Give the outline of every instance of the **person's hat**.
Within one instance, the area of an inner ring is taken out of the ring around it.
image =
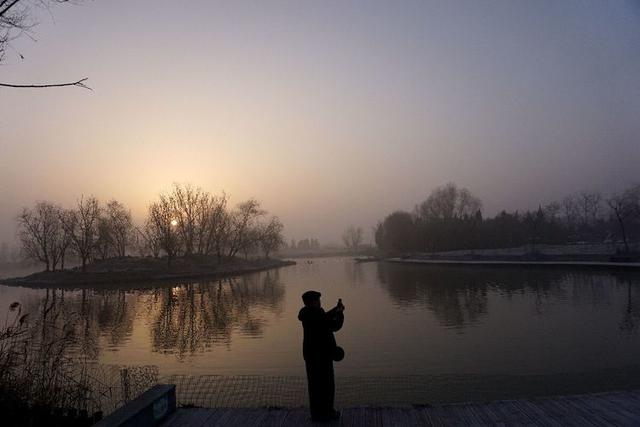
[[[317,300],[321,297],[321,293],[316,291],[311,290],[302,294],[302,299],[305,305],[309,304],[313,301]]]

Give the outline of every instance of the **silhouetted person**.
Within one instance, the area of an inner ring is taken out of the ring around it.
[[[344,320],[344,306],[340,300],[335,308],[327,312],[322,309],[320,299],[321,293],[314,291],[308,291],[303,294],[302,298],[305,306],[300,310],[298,318],[302,323],[304,331],[303,352],[306,368],[308,383],[311,416],[314,421],[328,421],[339,418],[340,414],[334,408],[335,389],[333,363],[334,359],[341,360],[345,353],[337,346],[333,332],[338,331],[342,327]]]

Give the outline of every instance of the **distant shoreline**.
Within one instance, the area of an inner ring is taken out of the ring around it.
[[[148,269],[130,269],[82,272],[78,269],[49,272],[40,272],[21,277],[0,279],[0,285],[40,288],[75,288],[97,286],[107,289],[112,285],[155,284],[180,281],[203,280],[207,279],[212,280],[225,278],[268,270],[297,264],[295,261],[275,259],[247,260],[235,260],[221,265],[198,265],[191,268],[179,265],[172,269],[168,268]],[[129,264],[136,261],[136,258],[128,258]]]
[[[640,269],[640,257],[636,254],[613,256],[609,254],[592,254],[584,256],[574,255],[531,254],[523,255],[474,255],[454,256],[442,254],[422,254],[385,258],[385,261],[394,263],[415,264],[446,265],[489,266],[532,266],[555,267],[578,267],[620,269]]]
[[[640,269],[640,262],[631,263],[625,262],[607,262],[573,261],[509,261],[505,260],[501,261],[497,260],[438,260],[399,258],[387,258],[385,261],[396,263],[417,264],[450,265],[466,265],[489,266],[556,266],[579,267],[612,268]]]

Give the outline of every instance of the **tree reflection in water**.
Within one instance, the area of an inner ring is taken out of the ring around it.
[[[177,353],[178,357],[208,348],[214,344],[230,343],[233,332],[237,330],[245,336],[254,337],[262,336],[266,321],[264,313],[269,312],[279,316],[283,310],[284,289],[279,280],[278,270],[204,283],[191,284],[153,290],[149,314],[152,327],[152,343],[154,351]]]
[[[401,307],[422,306],[431,311],[442,325],[461,329],[479,322],[488,314],[488,302],[490,293],[509,299],[519,295],[532,298],[534,312],[540,315],[558,308],[551,302],[558,301],[574,305],[609,306],[615,294],[624,286],[628,296],[627,308],[622,316],[620,329],[628,332],[635,330],[640,320],[640,296],[637,289],[640,284],[640,276],[637,272],[590,270],[525,267],[496,267],[425,265],[378,263],[377,272],[379,281],[397,305]]]
[[[46,289],[42,298],[29,298],[24,303],[31,320],[41,326],[39,339],[45,341],[48,336],[64,329],[73,331],[69,338],[74,341],[69,350],[77,355],[93,359],[98,357],[100,350],[100,338],[104,337],[109,347],[116,347],[120,345],[131,335],[135,313],[135,297],[122,290],[88,290],[72,291],[61,289]]]
[[[345,262],[344,264],[345,276],[350,284],[354,286],[359,286],[363,285],[364,281],[363,265],[358,262]]]
[[[620,330],[629,335],[633,335],[637,330],[640,323],[640,293],[638,290],[638,283],[633,284],[631,280],[625,280],[627,288],[627,301],[620,324]]]
[[[109,290],[89,289],[76,290],[46,289],[41,297],[26,298],[23,302],[26,312],[30,313],[30,321],[41,325],[38,338],[43,339],[54,333],[71,328],[73,341],[70,352],[89,359],[97,359],[101,350],[119,348],[131,337],[136,317],[143,316],[149,324],[153,351],[176,354],[182,358],[185,354],[201,351],[215,344],[230,344],[234,330],[247,337],[262,337],[269,315],[279,316],[283,311],[284,288],[281,283],[278,270],[275,270],[216,281],[146,289],[113,289]]]

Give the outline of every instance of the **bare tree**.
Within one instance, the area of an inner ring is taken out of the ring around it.
[[[61,270],[64,270],[66,257],[73,242],[72,237],[69,230],[64,225],[70,221],[69,217],[73,215],[72,210],[64,209],[60,211],[59,217],[61,228],[61,237],[59,240],[60,266]]]
[[[111,225],[107,217],[103,216],[98,217],[97,234],[97,239],[95,245],[95,252],[99,255],[100,259],[104,260],[111,257],[113,253],[113,247],[114,247],[112,234]]]
[[[223,256],[224,246],[228,239],[230,224],[230,216],[227,210],[228,197],[223,192],[222,196],[216,197],[210,201],[210,205],[207,212],[208,218],[208,226],[206,230],[205,242],[202,254],[209,255],[215,252],[220,262]]]
[[[228,198],[226,194],[215,196],[192,185],[175,183],[170,193],[161,194],[158,201],[151,204],[145,226],[137,231],[138,247],[141,252],[150,251],[156,255],[162,249],[168,256],[169,262],[180,253],[186,256],[194,255],[203,256],[217,255],[218,262],[235,257],[239,252],[247,257],[261,248],[264,240],[269,253],[281,245],[281,224],[277,218],[266,224],[261,224],[259,219],[266,214],[257,200],[251,199],[241,203],[232,211],[227,209]]]
[[[98,200],[92,196],[85,199],[83,195],[78,201],[75,209],[71,210],[65,218],[64,226],[71,239],[71,245],[74,251],[81,259],[82,271],[86,271],[86,265],[93,260],[99,233],[99,220],[101,212]]]
[[[46,271],[55,270],[61,254],[60,251],[62,246],[59,241],[62,237],[62,233],[60,217],[61,209],[52,203],[43,201],[37,203],[33,209],[25,208],[20,212],[17,218],[18,224],[18,235],[22,245],[23,253],[30,259],[42,262],[45,264]]]
[[[347,230],[343,233],[342,238],[343,242],[348,249],[353,252],[357,252],[360,245],[361,245],[363,238],[363,229],[360,227],[356,227],[352,225],[347,228]]]
[[[168,197],[161,195],[159,201],[153,203],[149,206],[148,219],[148,230],[153,239],[157,241],[161,249],[164,250],[167,256],[167,264],[171,267],[171,261],[180,253],[182,246],[180,235],[177,229],[178,222],[175,218],[175,213],[172,202]]]
[[[581,221],[583,225],[592,225],[596,223],[600,214],[602,197],[599,193],[595,192],[581,192],[578,198],[578,203],[580,210],[581,217]]]
[[[184,254],[187,256],[193,255],[195,246],[199,246],[199,240],[206,230],[208,217],[207,213],[210,201],[210,195],[199,188],[189,184],[183,185],[175,183],[172,192],[167,197],[171,202],[174,212],[175,219],[177,222],[177,230],[181,237],[184,248]]]
[[[545,217],[550,221],[554,223],[560,223],[560,217],[561,207],[560,203],[556,202],[552,202],[543,207]]]
[[[428,220],[438,219],[443,220],[470,218],[482,209],[482,204],[479,198],[473,196],[471,192],[465,188],[459,188],[453,183],[449,183],[433,190],[425,201],[416,208],[417,217]]]
[[[632,187],[626,190],[621,193],[615,194],[608,199],[607,202],[617,222],[620,229],[620,233],[624,244],[625,252],[629,252],[629,246],[628,242],[627,229],[631,222],[638,219],[640,216],[640,184]]]
[[[482,203],[480,199],[476,197],[466,188],[459,188],[457,194],[457,199],[455,205],[455,216],[460,219],[465,218],[470,218],[480,212],[482,208]]]
[[[221,197],[214,196],[198,187],[188,184],[181,184],[175,183],[171,191],[160,196],[170,203],[173,213],[173,219],[176,223],[175,230],[179,235],[183,246],[184,256],[197,255],[211,255],[214,251],[221,255],[229,229],[228,211],[226,211],[227,197],[224,193]]]
[[[248,232],[255,224],[256,220],[260,217],[266,214],[266,211],[262,210],[258,201],[253,198],[239,204],[234,212],[231,212],[227,246],[227,254],[228,258],[234,257],[240,249],[248,245],[255,243],[255,237]]]
[[[575,228],[579,222],[580,214],[579,202],[577,201],[576,197],[572,196],[567,196],[562,199],[561,204],[562,217],[563,215],[565,225],[571,228]]]
[[[126,256],[126,251],[131,242],[133,233],[133,223],[130,211],[122,204],[115,200],[111,200],[106,206],[104,214],[107,222],[110,235],[112,250],[115,256],[122,257]]]
[[[269,258],[270,254],[278,250],[284,243],[283,230],[284,226],[278,217],[273,216],[267,224],[261,227],[259,242],[266,258]]]
[[[249,254],[253,254],[259,251],[260,247],[260,241],[262,237],[262,232],[263,232],[261,224],[256,224],[246,229],[243,235],[241,244],[239,250],[243,255],[245,260],[248,260]]]
[[[4,59],[8,48],[13,40],[24,34],[30,34],[37,23],[34,17],[34,11],[40,8],[48,8],[51,4],[62,3],[73,3],[68,0],[0,0],[0,64]],[[64,87],[73,86],[87,89],[91,89],[84,83],[88,80],[84,78],[76,81],[59,83],[37,84],[22,84],[0,83],[0,87],[19,88],[41,88]]]
[[[134,239],[136,247],[140,256],[152,255],[154,258],[158,258],[162,249],[159,233],[155,232],[155,227],[149,217],[141,228],[136,228],[135,237]]]

